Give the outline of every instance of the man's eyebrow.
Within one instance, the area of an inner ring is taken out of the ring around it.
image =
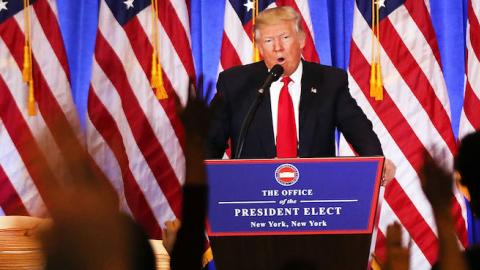
[[[263,36],[261,37],[265,39],[267,38],[269,38],[280,37],[285,35],[289,35],[292,33],[287,32],[283,32],[277,35],[273,35]]]

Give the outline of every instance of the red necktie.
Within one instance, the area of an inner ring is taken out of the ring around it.
[[[291,97],[288,90],[288,85],[291,81],[290,77],[283,77],[282,81],[284,84],[280,92],[278,107],[277,130],[276,146],[277,154],[277,158],[293,158],[297,157],[297,143],[296,128],[294,111],[293,104]]]

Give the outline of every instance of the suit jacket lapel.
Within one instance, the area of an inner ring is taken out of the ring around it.
[[[259,106],[255,115],[255,127],[251,127],[252,130],[250,132],[256,131],[257,136],[261,143],[265,156],[265,157],[272,158],[276,156],[275,140],[273,131],[272,116],[271,108],[270,91],[266,91],[265,95],[262,102]],[[258,80],[255,84],[255,92],[263,84],[268,74],[267,69],[265,65],[263,61],[259,63],[259,70],[258,74],[263,74],[257,78]],[[260,63],[263,63],[261,66]]]
[[[271,158],[275,157],[276,155],[275,140],[273,130],[272,118],[271,107],[270,93],[271,92],[267,91],[262,102],[259,107],[257,113],[258,120],[259,126],[257,127],[259,132],[258,133],[266,157]]]
[[[317,114],[315,112],[314,103],[316,95],[316,91],[318,91],[319,87],[315,81],[314,76],[318,76],[321,74],[313,74],[309,67],[308,63],[303,62],[303,69],[301,85],[301,92],[299,112],[299,148],[298,153],[299,157],[307,157],[311,156],[309,150],[313,142],[313,138]]]

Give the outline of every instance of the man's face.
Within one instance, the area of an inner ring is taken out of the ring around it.
[[[302,50],[305,44],[305,37],[304,33],[296,31],[294,23],[287,21],[286,21],[271,25],[266,25],[259,29],[259,35],[257,39],[257,46],[269,70],[276,64],[280,64],[284,69],[284,76],[289,76],[295,71],[301,59]]]

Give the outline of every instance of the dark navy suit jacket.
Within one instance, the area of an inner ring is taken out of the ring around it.
[[[301,92],[299,112],[299,132],[298,153],[299,157],[328,157],[335,156],[335,127],[340,130],[357,153],[362,156],[372,156],[383,155],[380,143],[377,136],[372,129],[372,125],[350,94],[348,88],[348,80],[346,72],[340,69],[309,62],[303,61],[303,72],[301,82]],[[207,143],[207,158],[221,158],[227,146],[227,142],[231,139],[231,145],[236,146],[242,122],[250,105],[256,97],[257,91],[266,79],[268,72],[266,64],[262,61],[252,64],[235,67],[221,72],[217,84],[217,93],[211,105],[213,116]],[[276,154],[275,142],[273,130],[270,96],[268,91],[255,114],[247,134],[241,158],[274,158]],[[234,156],[235,147],[232,147],[232,156]]]

